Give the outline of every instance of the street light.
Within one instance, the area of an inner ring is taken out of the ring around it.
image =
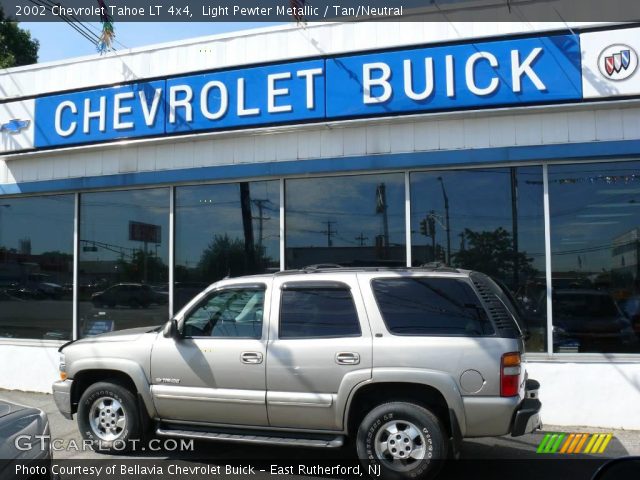
[[[446,235],[447,239],[447,265],[451,265],[451,254],[450,231],[449,206],[449,202],[444,183],[443,177],[440,176],[436,178],[441,184],[442,191],[444,200],[445,214]]]

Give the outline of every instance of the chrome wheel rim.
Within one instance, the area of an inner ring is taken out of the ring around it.
[[[396,471],[408,471],[413,469],[427,457],[429,448],[424,434],[417,426],[410,422],[403,420],[395,420],[385,423],[378,431],[375,438],[375,450],[377,458],[387,467]]]
[[[111,397],[101,397],[94,401],[90,409],[90,416],[89,420],[90,426],[94,434],[103,441],[113,441],[117,439],[122,435],[126,428],[127,424],[126,414],[122,405],[119,401]]]

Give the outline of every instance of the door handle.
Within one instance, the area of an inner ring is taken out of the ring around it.
[[[337,364],[346,365],[355,365],[360,363],[360,354],[353,352],[337,352],[335,359]]]
[[[241,362],[247,364],[261,364],[263,360],[263,354],[259,352],[242,352],[241,355]]]

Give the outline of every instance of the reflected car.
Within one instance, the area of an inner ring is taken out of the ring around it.
[[[153,304],[161,304],[166,303],[166,298],[162,295],[154,291],[149,285],[134,283],[121,283],[111,286],[103,291],[94,293],[91,298],[92,304],[97,308],[105,306],[112,308],[118,306],[136,307],[146,308]]]
[[[49,421],[46,413],[39,409],[24,406],[0,400],[0,459],[5,461],[0,461],[0,478],[13,478],[16,465],[46,467],[46,474],[31,478],[50,478],[52,454],[51,450]]]
[[[612,296],[606,292],[588,289],[567,289],[565,290],[554,290],[552,297],[554,332],[554,347],[560,347],[564,345],[574,345],[580,352],[625,353],[638,351],[638,340],[629,321],[620,310]]]

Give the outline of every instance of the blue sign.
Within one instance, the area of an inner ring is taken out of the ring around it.
[[[438,47],[352,56],[327,60],[327,114],[329,118],[366,115],[484,107],[552,102],[582,98],[580,50],[578,36],[562,35],[552,37],[532,38]]]
[[[109,140],[165,134],[165,103],[164,96],[165,80],[139,83],[124,86],[37,98],[35,105],[35,147],[42,147],[97,142]]]
[[[229,70],[37,98],[35,109],[35,147],[40,148],[157,135],[205,131],[297,122],[458,109],[548,103],[582,99],[579,37],[571,35],[546,36],[392,51]]]

